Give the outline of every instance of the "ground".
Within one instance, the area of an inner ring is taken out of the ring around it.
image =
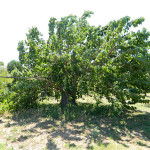
[[[150,104],[136,104],[137,110],[131,113],[121,114],[118,116],[108,116],[107,105],[103,105],[98,109],[94,109],[92,102],[95,102],[88,97],[85,97],[85,100],[78,100],[79,105],[77,109],[71,108],[68,110],[64,110],[64,112],[60,117],[60,108],[56,100],[47,101],[43,101],[40,106],[38,110],[34,109],[29,110],[11,114],[6,112],[6,113],[0,116],[0,150],[60,150],[76,149],[83,150],[88,149],[101,150],[124,150],[128,149],[133,150],[146,150],[150,149]],[[70,110],[72,110],[72,114],[70,114]],[[147,98],[150,98],[149,94]]]

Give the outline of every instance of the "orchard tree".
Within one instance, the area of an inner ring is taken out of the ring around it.
[[[130,31],[131,27],[137,27],[145,20],[142,18],[132,20],[128,17],[124,17],[116,21],[112,21],[103,27],[101,26],[96,27],[89,24],[86,18],[90,17],[93,12],[85,11],[83,15],[79,18],[76,16],[70,15],[63,18],[59,21],[55,18],[50,18],[49,23],[49,37],[47,41],[44,41],[40,32],[36,27],[30,29],[26,40],[19,42],[18,46],[19,56],[19,60],[24,70],[19,74],[24,77],[34,77],[37,79],[31,80],[19,79],[11,90],[17,91],[19,102],[29,100],[29,94],[33,101],[37,101],[40,91],[47,91],[47,95],[54,96],[58,99],[61,98],[61,106],[65,106],[70,102],[76,105],[76,99],[86,94],[95,93],[99,94],[100,98],[104,96],[114,105],[120,103],[125,106],[139,102],[146,102],[142,94],[149,91],[150,84],[148,80],[148,74],[150,66],[150,58],[148,51],[150,43],[149,40],[150,33],[144,28],[140,31],[134,32]],[[23,93],[24,97],[20,94]]]
[[[4,66],[4,62],[0,61],[0,66]]]
[[[5,88],[12,82],[12,79],[2,78],[8,75],[7,69],[4,67],[4,62],[0,61],[0,89]],[[1,95],[1,90],[0,93]]]
[[[57,98],[61,97],[61,106],[65,106],[69,101],[76,104],[75,100],[83,95],[88,93],[89,89],[88,85],[89,79],[89,72],[92,72],[91,61],[93,60],[93,56],[96,50],[100,47],[101,41],[97,39],[93,39],[89,37],[90,32],[95,32],[97,28],[92,27],[88,24],[87,19],[93,13],[88,11],[83,14],[79,19],[75,16],[71,15],[67,17],[63,18],[59,21],[55,18],[50,18],[49,25],[49,40],[45,43],[43,39],[40,38],[40,34],[37,28],[32,28],[27,35],[27,41],[23,42],[23,41],[19,43],[18,49],[20,53],[20,62],[25,66],[28,71],[25,72],[31,72],[33,76],[43,76],[48,78],[43,79],[43,86],[49,88],[50,93]],[[90,49],[92,42],[96,42],[96,40],[98,41],[92,49]],[[26,49],[27,46],[30,49]]]
[[[18,69],[20,71],[21,71],[21,67],[22,69],[20,62],[19,62],[15,60],[11,60],[7,65],[7,70],[10,74],[13,70]]]

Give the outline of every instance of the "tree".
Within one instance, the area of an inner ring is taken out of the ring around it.
[[[10,73],[15,69],[17,68],[20,72],[21,71],[21,67],[22,69],[20,62],[19,62],[15,60],[11,60],[7,65],[7,71]]]
[[[4,107],[3,106],[2,104],[1,106],[1,102],[5,101],[3,100],[6,99],[6,95],[8,94],[6,94],[8,91],[8,87],[10,83],[11,85],[12,79],[9,79],[0,77],[0,106]],[[7,76],[8,74],[7,69],[5,67],[1,67],[0,65],[0,76]]]
[[[150,57],[148,53],[150,42],[148,41],[150,34],[144,27],[141,31],[134,32],[130,31],[131,27],[136,27],[144,22],[144,18],[135,19],[130,21],[130,17],[124,17],[116,21],[112,21],[107,25],[103,27],[101,26],[96,27],[89,24],[86,18],[90,17],[93,12],[85,11],[83,15],[79,18],[76,16],[70,15],[63,18],[59,21],[55,18],[50,18],[49,23],[49,37],[47,41],[43,41],[42,35],[36,27],[30,29],[26,40],[18,42],[19,60],[23,68],[23,69],[20,75],[26,77],[32,76],[33,77],[39,77],[34,80],[27,81],[24,79],[19,79],[12,89],[16,94],[19,101],[29,101],[29,95],[31,96],[34,102],[38,99],[38,96],[41,91],[47,91],[48,95],[55,96],[58,100],[61,96],[61,106],[64,107],[70,102],[76,105],[76,99],[86,94],[96,93],[107,98],[112,103],[112,107],[121,102],[122,105],[126,107],[129,103],[146,102],[142,93],[148,92],[148,88],[150,84],[147,77],[150,66]],[[22,98],[21,92],[25,96]],[[21,91],[24,88],[28,90]]]
[[[0,61],[0,66],[4,66],[4,62]]]
[[[3,77],[7,76],[8,74],[7,70],[4,66],[4,63],[2,62],[0,62],[0,77],[1,75],[0,80],[0,89],[5,88],[3,87],[8,87],[6,86],[12,82],[12,79],[2,78]]]
[[[49,77],[43,81],[43,85],[47,86],[53,95],[57,98],[61,97],[61,105],[64,106],[70,101],[76,105],[75,99],[87,93],[88,89],[86,78],[86,72],[88,72],[89,64],[92,59],[90,55],[88,57],[88,51],[90,52],[90,49],[88,50],[85,52],[87,46],[86,41],[90,26],[86,20],[93,12],[85,12],[81,18],[77,19],[77,17],[72,15],[61,19],[61,21],[57,21],[55,18],[51,18],[49,22],[49,38],[46,44],[43,39],[40,38],[40,33],[37,28],[32,28],[27,35],[27,41],[23,42],[23,41],[19,43],[18,49],[20,53],[20,62],[29,69],[27,72],[31,71],[32,75],[45,76]],[[29,47],[29,49],[25,49],[25,47]],[[89,37],[89,41],[91,40]]]

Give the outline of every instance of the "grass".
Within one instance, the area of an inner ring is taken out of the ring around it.
[[[5,113],[0,116],[0,140],[8,145],[2,144],[0,146],[0,150],[8,149],[6,147],[12,147],[16,150],[33,149],[46,150],[57,149],[55,150],[64,149],[83,150],[87,149],[100,150],[131,150],[129,149],[143,150],[150,149],[150,104],[136,104],[137,110],[133,112],[121,113],[120,115],[114,116],[111,115],[110,106],[105,100],[99,106],[95,105],[94,100],[89,97],[85,97],[85,100],[79,99],[78,102],[78,107],[74,106],[69,106],[62,111],[58,102],[53,99],[48,101],[48,99],[40,103],[38,109],[31,109],[26,111],[18,112],[13,114]]]
[[[7,148],[7,145],[2,143],[0,143],[0,150],[15,150],[12,148]]]

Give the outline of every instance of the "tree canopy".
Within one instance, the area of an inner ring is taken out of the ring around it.
[[[0,61],[0,66],[4,66],[4,62]]]
[[[19,62],[15,60],[11,60],[7,65],[7,70],[10,74],[13,70],[18,69],[20,72],[21,70],[21,66],[20,62]]]
[[[138,102],[145,102],[143,93],[149,92],[150,83],[148,79],[148,74],[150,66],[150,56],[148,52],[150,44],[149,40],[150,32],[148,32],[146,28],[136,31],[131,31],[131,28],[135,28],[144,22],[144,18],[140,18],[132,20],[127,16],[120,19],[111,21],[105,26],[91,26],[87,20],[94,13],[90,11],[85,11],[79,19],[77,16],[71,15],[64,17],[59,20],[55,18],[50,18],[48,26],[49,26],[49,37],[47,41],[44,40],[39,30],[35,27],[31,28],[27,34],[27,40],[18,42],[19,61],[23,67],[21,71],[18,72],[18,76],[29,77],[40,77],[32,80],[20,79],[13,85],[12,90],[13,95],[15,92],[15,101],[19,103],[21,102],[27,106],[37,101],[40,95],[41,91],[46,91],[46,95],[53,96],[58,99],[61,98],[61,106],[64,106],[71,102],[71,103],[76,104],[76,99],[83,96],[83,95],[96,93],[99,97],[99,101],[104,95],[112,105],[119,103],[126,107],[129,104],[134,104]]]

